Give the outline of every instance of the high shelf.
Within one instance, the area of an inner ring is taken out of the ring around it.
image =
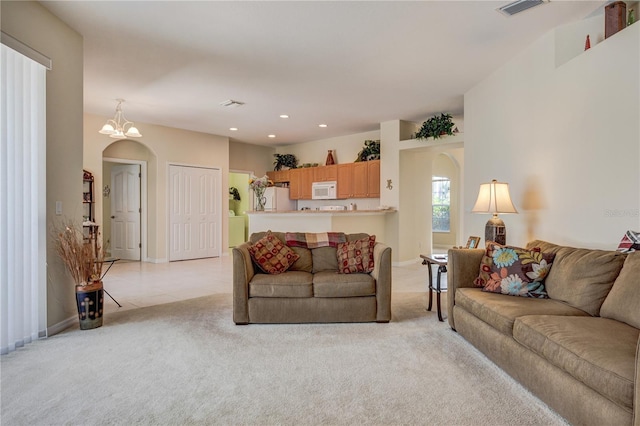
[[[83,209],[83,234],[85,238],[91,240],[95,239],[97,233],[98,227],[95,221],[95,213],[94,209],[95,203],[94,182],[94,178],[93,174],[86,170],[83,170],[83,197],[82,201]]]

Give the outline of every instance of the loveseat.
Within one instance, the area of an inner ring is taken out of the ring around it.
[[[371,272],[339,273],[337,244],[319,244],[318,234],[297,234],[298,238],[291,237],[290,233],[274,232],[259,232],[251,235],[249,241],[233,248],[233,319],[236,324],[264,323],[389,322],[391,318],[391,248],[382,243],[373,241],[368,234],[346,234],[338,235],[353,248],[358,241],[371,241]],[[265,273],[252,256],[250,251],[269,235],[277,239],[281,245],[287,245],[298,257],[286,271],[279,273]],[[305,236],[313,241],[305,242]],[[293,245],[292,239],[298,243]]]
[[[489,292],[476,287],[480,266],[486,259],[484,250],[449,249],[448,287],[448,320],[451,327],[499,366],[572,424],[581,425],[640,425],[639,407],[640,403],[640,252],[625,254],[619,252],[572,248],[535,240],[526,247],[555,255],[543,284],[549,298],[520,297]]]

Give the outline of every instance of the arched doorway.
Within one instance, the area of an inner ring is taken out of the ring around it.
[[[102,231],[109,255],[123,259],[138,261],[144,261],[148,259],[148,248],[147,229],[150,218],[148,207],[148,166],[155,168],[155,155],[144,145],[136,141],[128,140],[119,140],[110,145],[103,151],[102,174],[103,178]]]

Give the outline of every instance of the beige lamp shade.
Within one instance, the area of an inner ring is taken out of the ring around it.
[[[472,213],[478,213],[493,214],[492,218],[490,218],[485,226],[485,243],[492,241],[502,245],[506,244],[506,227],[503,221],[498,216],[499,213],[518,213],[511,200],[510,196],[508,183],[497,182],[494,178],[490,183],[481,184],[477,200],[472,210]]]
[[[502,213],[518,213],[511,200],[509,190],[509,184],[507,183],[497,182],[495,179],[490,183],[481,184],[477,200],[472,210],[472,213],[487,213],[495,215]]]

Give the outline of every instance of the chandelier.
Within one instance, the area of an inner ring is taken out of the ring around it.
[[[127,137],[143,137],[135,126],[134,128],[134,123],[129,121],[125,118],[121,108],[121,104],[126,101],[123,99],[116,99],[118,102],[114,119],[109,119],[98,133],[109,135],[110,138],[121,139]]]

